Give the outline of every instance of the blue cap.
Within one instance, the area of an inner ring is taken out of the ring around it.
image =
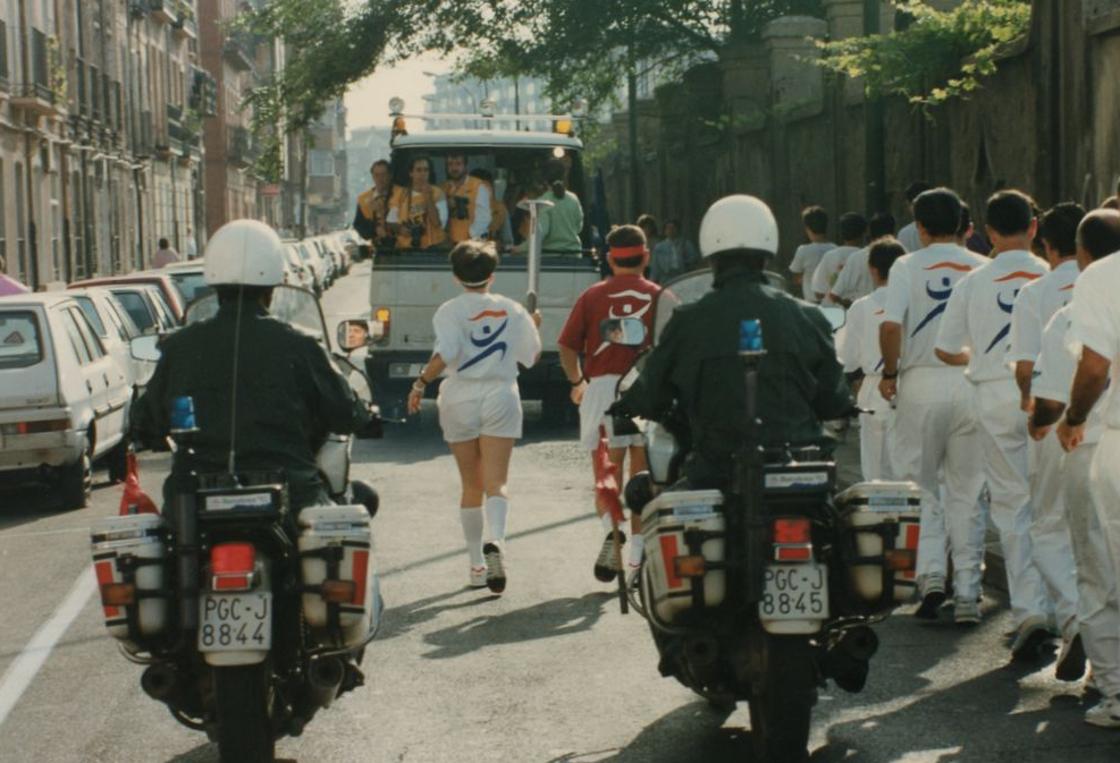
[[[762,352],[764,349],[761,324],[758,319],[750,319],[748,320],[742,320],[740,324],[739,341],[739,352],[743,353],[752,352]]]
[[[180,396],[172,399],[170,414],[170,428],[172,432],[183,432],[196,430],[197,426],[193,400],[192,396]]]

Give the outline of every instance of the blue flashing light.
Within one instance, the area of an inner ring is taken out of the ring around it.
[[[761,323],[756,319],[742,320],[740,324],[739,343],[739,353],[759,353],[764,351]]]
[[[188,432],[197,430],[197,424],[193,400],[192,396],[180,396],[172,399],[170,415],[170,428],[172,432]]]

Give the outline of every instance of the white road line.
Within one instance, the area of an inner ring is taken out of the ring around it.
[[[42,625],[0,679],[0,725],[4,722],[47,659],[55,646],[96,590],[96,580],[92,567],[88,568],[78,577],[70,591],[48,620]]]

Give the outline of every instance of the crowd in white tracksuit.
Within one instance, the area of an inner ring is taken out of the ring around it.
[[[863,409],[860,436],[864,478],[914,481],[924,490],[917,567],[920,618],[935,619],[951,596],[955,622],[968,626],[982,621],[981,574],[987,524],[995,525],[1002,548],[1015,630],[1010,639],[1012,660],[1034,660],[1051,639],[1061,639],[1055,675],[1066,682],[1087,678],[1103,697],[1085,716],[1094,725],[1120,728],[1120,396],[1111,392],[1111,366],[1120,356],[1120,259],[1107,256],[1120,250],[1120,212],[1105,208],[1088,214],[1077,204],[1063,203],[1040,215],[1028,195],[1004,190],[989,199],[983,222],[992,253],[985,258],[964,246],[972,232],[967,212],[954,192],[940,188],[923,191],[911,200],[915,219],[909,247],[890,237],[880,239],[847,262],[868,272],[834,277],[833,301],[841,301],[847,284],[859,283],[838,348]]]

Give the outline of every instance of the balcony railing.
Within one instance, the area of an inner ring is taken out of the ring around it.
[[[53,113],[57,111],[57,96],[51,85],[48,38],[45,33],[33,28],[30,37],[30,77],[13,88],[12,105],[16,107],[44,113]]]
[[[252,42],[250,38],[240,35],[230,35],[226,40],[223,46],[223,54],[227,62],[236,69],[240,71],[249,71],[253,68],[255,59],[252,49]]]
[[[151,13],[152,19],[158,22],[174,25],[179,21],[178,8],[174,0],[148,0],[148,7]]]
[[[249,131],[242,127],[232,127],[230,131],[229,147],[227,156],[229,163],[241,167],[247,167],[253,164],[258,157],[258,150]]]
[[[171,25],[176,35],[183,38],[197,39],[197,26],[194,9],[191,3],[186,0],[173,0],[174,5],[177,18]]]

